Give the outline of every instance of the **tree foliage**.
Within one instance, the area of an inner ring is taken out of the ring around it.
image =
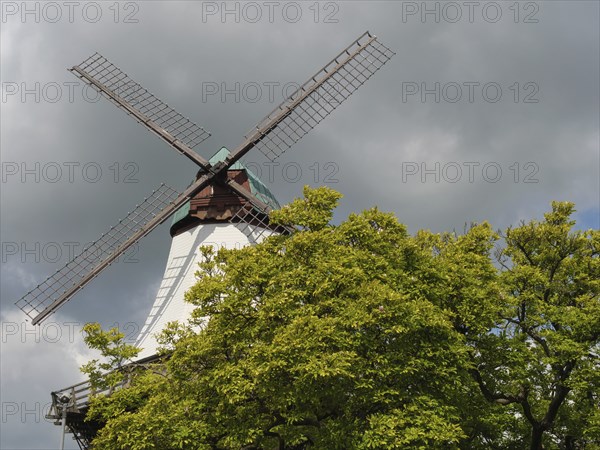
[[[195,307],[190,324],[171,324],[161,337],[167,359],[149,370],[140,370],[127,388],[93,399],[88,417],[106,423],[94,442],[94,449],[287,449],[574,448],[600,448],[598,344],[600,325],[599,232],[573,232],[573,204],[555,203],[543,222],[532,222],[507,230],[497,264],[492,256],[500,238],[487,223],[474,225],[462,235],[421,231],[412,237],[396,218],[375,208],[353,215],[338,226],[329,225],[340,194],[327,188],[305,189],[304,196],[272,214],[273,222],[296,226],[299,231],[289,236],[273,236],[258,245],[237,250],[203,248],[197,283],[185,296]],[[130,359],[136,351],[116,340],[102,341]],[[86,368],[90,376],[100,370],[97,362]],[[91,329],[97,345],[101,330]]]
[[[474,358],[473,373],[486,399],[507,406],[507,411],[524,416],[529,435],[521,439],[524,447],[527,443],[531,448],[600,448],[600,366],[599,362],[600,314],[600,231],[571,231],[575,223],[570,218],[574,210],[574,204],[554,202],[542,222],[532,221],[507,230],[505,237],[506,245],[498,257],[503,269],[498,278],[502,287],[500,304],[503,308],[496,320],[496,332],[482,334],[475,343],[478,351]]]
[[[83,365],[80,370],[89,377],[90,383],[96,390],[109,390],[112,392],[116,387],[124,382],[127,375],[127,363],[139,353],[138,349],[124,342],[124,334],[119,331],[118,328],[112,328],[107,331],[102,330],[99,324],[95,323],[88,323],[83,327],[84,341],[89,348],[100,351],[102,361],[94,359]]]

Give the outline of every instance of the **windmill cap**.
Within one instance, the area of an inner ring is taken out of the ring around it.
[[[228,168],[228,170],[245,170],[247,174],[251,193],[267,204],[271,209],[279,209],[280,205],[276,198],[271,191],[262,181],[258,176],[239,161],[238,161]],[[172,227],[174,225],[188,216],[190,208],[190,203],[188,200],[174,215],[171,223]],[[225,160],[229,156],[230,152],[226,147],[223,147],[213,155],[209,160],[210,165],[214,165]]]

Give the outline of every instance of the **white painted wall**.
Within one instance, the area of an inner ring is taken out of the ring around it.
[[[173,238],[164,275],[155,300],[147,319],[139,334],[135,345],[143,349],[137,359],[144,358],[156,354],[157,344],[154,335],[162,330],[167,323],[175,320],[185,323],[194,306],[184,301],[184,294],[196,281],[195,273],[198,269],[199,255],[199,246],[204,245],[211,245],[217,249],[222,247],[229,248],[240,248],[263,238],[271,233],[267,230],[262,237],[259,232],[250,238],[231,223],[201,225],[177,235]],[[251,227],[257,231],[265,231]]]

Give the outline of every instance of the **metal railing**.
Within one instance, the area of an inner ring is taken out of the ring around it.
[[[62,418],[63,408],[67,408],[67,412],[85,414],[89,406],[90,400],[92,396],[102,394],[109,395],[117,390],[127,386],[130,381],[130,377],[125,377],[123,381],[115,386],[102,389],[93,389],[90,379],[59,390],[51,392],[52,403],[46,418],[58,420]],[[122,371],[136,367],[159,361],[164,357],[157,355],[153,355],[123,366],[115,371]],[[60,425],[60,422],[54,423]]]

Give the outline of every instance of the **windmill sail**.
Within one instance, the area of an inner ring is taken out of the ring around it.
[[[80,254],[15,303],[31,319],[33,324],[37,324],[57,309],[86,284],[94,278],[103,269],[109,265],[129,248],[162,222],[188,198],[163,183],[159,188],[155,191],[115,226],[86,248]]]
[[[100,54],[95,53],[84,61],[70,70],[87,84],[93,87],[118,106],[133,116],[141,123],[166,141],[179,152],[183,154],[201,166],[206,167],[207,161],[201,157],[192,149],[210,137],[210,133],[167,105],[132,79],[120,69]]]
[[[380,42],[367,31],[314,75],[295,92],[258,123],[254,129],[246,135],[246,140],[233,152],[232,161],[236,161],[252,148],[257,147],[265,156],[273,161],[309,132],[361,86],[390,59],[395,53]]]

